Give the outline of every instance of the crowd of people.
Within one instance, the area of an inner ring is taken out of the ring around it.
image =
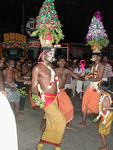
[[[77,94],[81,103],[82,111],[83,115],[82,116],[82,121],[77,125],[79,126],[86,127],[86,122],[87,114],[93,113],[97,115],[100,111],[102,113],[101,115],[106,122],[103,128],[102,121],[99,125],[99,132],[102,140],[103,146],[102,148],[99,148],[99,150],[108,150],[106,141],[106,137],[110,132],[111,124],[113,120],[113,114],[111,106],[112,105],[110,96],[104,91],[108,91],[111,83],[111,79],[113,76],[112,66],[108,62],[108,57],[106,56],[102,57],[101,54],[93,54],[92,59],[89,63],[82,61],[83,59],[71,61],[67,62],[65,56],[61,55],[57,57],[56,65],[53,65],[54,56],[55,52],[54,48],[47,47],[43,49],[43,52],[41,56],[41,60],[33,66],[26,60],[23,64],[18,60],[14,60],[13,58],[9,58],[4,64],[2,60],[0,60],[0,81],[1,93],[4,95],[11,105],[12,111],[13,109],[15,116],[17,122],[19,114],[23,113],[24,108],[26,99],[29,99],[28,95],[30,88],[33,94],[37,95],[37,87],[40,93],[40,98],[43,99],[44,103],[42,108],[45,113],[42,119],[43,120],[41,124],[41,131],[45,123],[45,127],[43,132],[39,143],[37,146],[37,150],[43,150],[44,143],[55,145],[55,150],[61,150],[61,144],[64,132],[67,127],[67,129],[76,130],[72,126],[72,121],[74,117],[74,108],[71,99],[75,99],[75,95]],[[24,96],[21,94],[23,93],[18,90],[24,88]],[[100,109],[99,105],[100,101],[102,104]]]

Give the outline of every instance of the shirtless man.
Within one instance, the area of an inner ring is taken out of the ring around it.
[[[57,60],[57,63],[59,67],[54,69],[56,70],[55,71],[58,77],[59,82],[59,86],[60,92],[58,95],[59,104],[59,108],[64,115],[66,119],[67,125],[67,129],[72,129],[72,130],[75,128],[72,128],[72,120],[74,116],[74,112],[73,105],[69,97],[65,91],[64,88],[67,80],[67,76],[70,75],[74,78],[78,79],[79,77],[70,70],[65,68],[66,63],[65,56],[59,56]]]
[[[41,95],[41,100],[43,100],[43,110],[45,111],[46,123],[46,127],[42,135],[40,142],[37,146],[37,150],[43,150],[43,145],[44,143],[48,143],[56,146],[55,149],[56,150],[61,150],[60,144],[61,144],[62,139],[65,129],[66,123],[65,119],[63,115],[59,109],[57,103],[58,84],[58,79],[56,78],[54,70],[51,68],[51,64],[54,58],[54,52],[55,54],[54,48],[44,47],[42,53],[42,61],[40,62],[35,66],[34,67],[32,71],[32,94],[33,94],[37,95],[37,91],[36,89],[38,86],[38,89]]]
[[[0,58],[0,122],[1,120],[0,127],[0,147],[4,149],[5,150],[11,149],[14,150],[18,150],[18,149],[17,132],[15,118],[9,103],[7,99],[5,89],[4,82],[3,69],[4,65],[3,67],[3,62]],[[7,140],[7,144],[6,142]]]
[[[91,74],[87,75],[86,75],[85,79],[86,81],[90,81],[90,83],[85,92],[83,96],[82,107],[82,111],[83,115],[82,122],[78,125],[84,127],[86,126],[86,120],[87,114],[94,113],[94,114],[98,114],[98,105],[100,98],[101,94],[98,89],[98,85],[101,81],[103,76],[104,69],[104,65],[100,62],[101,58],[101,53],[93,53],[92,58],[93,61],[95,62],[93,66],[92,65]]]
[[[20,60],[16,60],[15,63],[15,81],[18,86],[18,88],[26,87],[25,88],[27,94],[27,89],[28,91],[29,87],[28,85],[32,83],[31,82],[30,78],[26,78],[26,74],[25,76],[22,76],[21,68],[21,64]],[[21,112],[22,115],[24,109],[25,103],[25,98],[27,97],[24,97],[20,96],[20,105],[19,114]]]
[[[17,92],[17,84],[15,84],[14,80],[15,82],[15,72],[14,65],[14,61],[13,59],[9,59],[7,63],[8,66],[3,70],[3,72],[5,79],[5,88],[7,95],[8,100],[11,104],[14,103],[15,105],[15,116],[17,120],[19,109],[20,96]]]

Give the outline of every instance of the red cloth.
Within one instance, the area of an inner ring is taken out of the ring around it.
[[[52,103],[57,95],[57,94],[48,93],[44,93],[45,100],[44,107],[46,107]]]

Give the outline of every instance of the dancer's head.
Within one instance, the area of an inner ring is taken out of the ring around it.
[[[51,47],[44,47],[43,46],[42,51],[39,56],[38,61],[40,60],[40,57],[42,61],[47,61],[51,63],[55,60],[55,48]]]

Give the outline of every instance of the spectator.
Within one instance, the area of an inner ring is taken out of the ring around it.
[[[105,67],[104,70],[102,81],[103,81],[102,84],[103,85],[105,89],[110,87],[111,77],[113,77],[113,75],[112,66],[107,62],[109,61],[108,56],[104,56],[103,59],[103,63]]]

